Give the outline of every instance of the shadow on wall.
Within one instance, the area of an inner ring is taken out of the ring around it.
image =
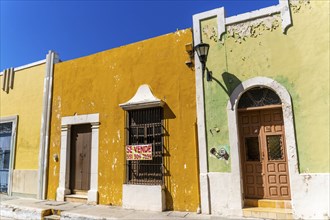
[[[166,103],[163,108],[164,110],[164,119],[175,119],[176,117],[176,115],[174,113]]]
[[[199,174],[200,176],[199,155],[199,145],[198,138],[198,134],[197,117],[196,120],[194,124],[195,138],[195,142],[196,158],[197,158],[196,163],[196,169],[198,173],[198,179],[197,183],[198,185],[198,196],[199,208],[201,205],[201,196],[199,192],[200,192],[200,183],[199,178],[200,178]],[[209,170],[209,165],[207,162],[207,170]]]
[[[163,169],[164,180],[165,190],[166,206],[166,210],[173,210],[173,198],[171,194],[171,174],[170,169],[171,171],[170,164],[170,160],[171,156],[170,151],[169,145],[170,147],[170,132],[169,134],[170,128],[170,119],[174,119],[177,117],[174,113],[166,103],[163,108],[164,109],[164,113],[163,134],[163,144],[164,142],[163,151]]]
[[[211,73],[211,77],[213,81],[214,80],[217,84],[218,83],[221,88],[225,91],[229,98],[235,89],[240,85],[241,85],[242,81],[233,74],[232,74],[228,72],[225,72],[221,74],[224,84],[219,81],[218,79],[213,77]],[[231,104],[231,105],[232,110],[235,103],[235,100],[230,100]]]
[[[290,95],[292,106],[292,116],[293,122],[294,132],[294,136],[296,143],[296,147],[297,163],[299,171],[299,173],[303,172],[302,168],[301,170],[299,155],[298,149],[299,143],[298,144],[297,134],[295,114],[294,102],[293,101],[291,95]]]
[[[229,97],[230,97],[230,96],[237,86],[238,86],[242,83],[240,79],[239,79],[233,74],[226,72],[225,71],[222,75],[223,80],[227,89],[227,93]]]
[[[229,97],[230,97],[232,93],[235,89],[236,87],[242,83],[240,79],[239,79],[233,74],[226,72],[222,73],[222,77],[224,84],[223,84],[216,78],[212,76],[212,71],[210,71],[211,73],[211,79],[218,83],[221,88],[225,91],[228,96]]]

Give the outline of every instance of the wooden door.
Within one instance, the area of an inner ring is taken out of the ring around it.
[[[86,191],[90,189],[90,180],[91,158],[91,124],[84,124],[82,125],[78,125],[72,126],[71,131],[71,150],[70,173],[70,188],[74,194],[76,191]]]
[[[287,159],[285,143],[283,119],[282,112],[281,108],[260,111],[262,123],[263,123],[261,134],[262,136],[262,147],[263,153],[262,158],[264,162],[264,172],[266,184],[265,197],[271,199],[290,199],[290,194],[289,177]]]
[[[241,141],[241,157],[243,174],[244,190],[245,198],[249,198],[260,199],[264,198],[269,199],[290,199],[290,192],[288,168],[284,137],[284,130],[282,112],[282,108],[271,108],[273,109],[261,110],[245,110],[239,112],[240,139]]]
[[[239,117],[240,123],[241,149],[241,154],[242,164],[244,189],[245,197],[250,198],[264,198],[264,187],[265,185],[263,175],[263,162],[261,159],[261,146],[260,142],[262,141],[260,135],[261,122],[260,118],[259,111],[247,112],[241,112]]]

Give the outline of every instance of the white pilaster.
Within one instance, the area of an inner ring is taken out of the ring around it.
[[[98,161],[98,156],[99,136],[99,124],[97,121],[96,123],[92,123],[92,138],[91,157],[91,168],[90,189],[88,192],[88,203],[97,204],[98,200]]]
[[[56,200],[59,201],[64,201],[64,197],[65,195],[70,193],[69,185],[70,167],[70,143],[71,129],[70,125],[62,125],[61,130],[61,138],[60,159],[60,171],[59,182],[59,186],[57,189],[57,196]]]

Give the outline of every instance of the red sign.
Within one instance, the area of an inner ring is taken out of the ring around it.
[[[152,145],[150,144],[146,145],[127,145],[126,148],[126,159],[129,160],[152,160]]]

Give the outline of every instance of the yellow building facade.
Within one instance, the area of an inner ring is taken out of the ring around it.
[[[43,182],[42,177],[43,168],[40,164],[41,149],[43,145],[45,134],[42,130],[46,125],[45,113],[47,110],[47,106],[45,102],[46,86],[48,86],[47,74],[52,70],[48,68],[52,63],[49,55],[46,59],[26,65],[20,67],[7,69],[0,73],[0,78],[2,89],[0,92],[0,130],[1,144],[0,148],[1,160],[1,184],[1,193],[19,196],[41,198]]]
[[[195,89],[194,71],[189,66],[191,59],[187,49],[192,42],[192,31],[187,29],[80,58],[55,64],[49,156],[48,182],[47,198],[54,200],[82,200],[91,203],[119,206],[136,209],[196,211],[199,206],[198,164],[197,147]],[[141,143],[148,144],[152,158],[149,162],[141,161],[130,161],[127,156],[127,145],[141,145]],[[80,141],[89,145],[87,151],[78,147]],[[77,161],[86,161],[88,169],[83,165],[79,165]],[[134,198],[140,200],[134,204],[130,202]],[[136,113],[142,116],[132,116]],[[133,131],[136,127],[137,134]],[[139,122],[144,120],[143,125]],[[90,157],[86,156],[90,152]]]

